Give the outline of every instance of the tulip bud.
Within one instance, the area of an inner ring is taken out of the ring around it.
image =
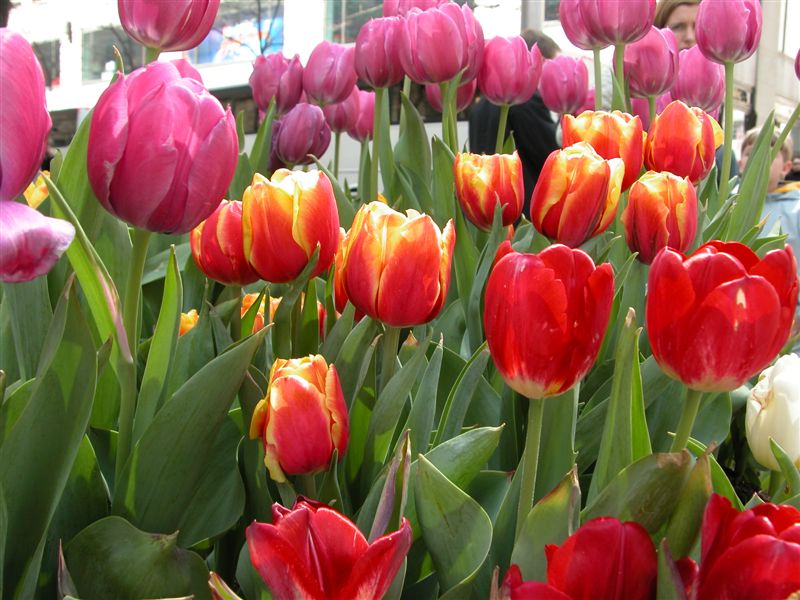
[[[474,79],[467,83],[459,85],[456,92],[456,109],[459,113],[464,110],[472,104],[476,91],[478,80]],[[425,84],[425,90],[426,98],[431,107],[439,113],[443,112],[441,92],[440,87],[435,84]]]
[[[31,46],[22,36],[5,28],[0,28],[0,201],[12,200],[21,194],[34,178],[41,165],[46,151],[48,138],[52,122],[46,106],[44,78],[41,67]]]
[[[36,209],[49,195],[49,191],[44,176],[50,177],[50,172],[45,170],[38,176],[34,182],[30,183],[23,193],[26,203],[32,208]]]
[[[289,111],[277,124],[273,132],[273,142],[277,159],[287,165],[301,165],[314,163],[313,156],[321,157],[330,145],[331,131],[325,119],[325,115],[320,107],[301,102]]]
[[[484,49],[483,63],[478,76],[478,85],[488,100],[499,105],[508,105],[521,104],[529,100],[536,91],[542,71],[542,55],[536,45],[530,51],[521,36],[512,37],[494,37],[487,42]]]
[[[512,225],[520,216],[524,202],[524,186],[521,160],[515,151],[512,155],[482,155],[466,153],[457,153],[454,165],[455,187],[457,196],[466,217],[477,227],[485,231],[491,230],[495,206],[499,203],[502,207],[502,226]]]
[[[774,365],[764,370],[760,375],[757,383],[751,391],[747,403],[745,425],[747,440],[753,455],[759,463],[771,470],[779,472],[780,468],[771,450],[770,439],[774,440],[785,451],[796,467],[800,469],[800,357],[796,354],[789,354],[779,358]]]
[[[581,0],[560,0],[559,5],[559,14],[560,22],[565,33],[570,42],[579,48],[585,50],[592,50],[596,48],[603,48],[610,45],[603,40],[596,38],[584,22],[582,12],[580,9]]]
[[[631,186],[629,194],[628,203],[621,216],[621,220],[625,228],[625,235],[628,246],[632,252],[638,252],[637,259],[643,263],[650,264],[661,249],[667,247],[683,252],[691,246],[695,238],[697,227],[697,199],[694,187],[688,180],[680,178],[668,172],[658,172],[648,171]]]
[[[356,39],[354,64],[356,72],[359,78],[374,88],[382,88],[391,86],[400,82],[405,75],[399,56],[403,24],[402,20],[396,17],[386,17],[388,18],[371,19],[360,29]]]
[[[661,171],[668,171],[680,177],[688,177],[694,185],[707,175],[714,163],[716,149],[723,141],[722,131],[716,120],[698,108],[690,108],[681,102],[673,101],[656,117],[650,127],[646,142],[644,160],[648,170]]]
[[[642,39],[625,47],[624,52],[624,75],[629,79],[631,94],[636,97],[645,98],[649,96],[658,96],[668,91],[674,83],[679,71],[679,49],[675,34],[668,28],[660,29],[652,26],[649,31]]]
[[[544,62],[540,86],[540,92],[544,103],[549,110],[562,114],[577,114],[585,103],[588,90],[588,70],[583,60],[561,55],[553,59]]]
[[[357,115],[355,121],[351,123],[346,132],[353,138],[359,141],[372,140],[374,128],[375,96],[375,92],[365,91],[359,90],[358,94],[359,98],[359,110]]]
[[[307,265],[315,249],[319,246],[318,263],[311,276],[316,276],[328,269],[333,260],[339,240],[339,221],[337,208],[330,180],[320,171],[301,172],[279,169],[268,179],[256,173],[251,185],[245,190],[243,200],[243,219],[244,251],[248,261],[261,278],[274,283],[282,283],[294,280]]]
[[[257,404],[250,425],[250,439],[262,438],[265,451],[265,463],[272,479],[278,482],[285,482],[287,474],[291,475],[317,472],[327,468],[336,449],[341,460],[348,445],[349,431],[347,409],[338,375],[334,365],[328,366],[321,354],[293,359],[277,359],[271,369],[266,397]]]
[[[157,232],[186,233],[208,217],[219,205],[233,177],[238,158],[238,139],[234,117],[195,79],[182,76],[173,63],[156,62],[127,75],[122,75],[103,92],[93,112],[88,141],[87,160],[88,177],[95,195],[106,210],[134,226]]]
[[[383,0],[383,17],[392,17],[397,16],[402,17],[406,16],[411,9],[415,8],[423,11],[428,9],[438,7],[450,0]]]
[[[741,62],[751,56],[757,48],[761,37],[762,21],[762,9],[759,0],[717,0],[702,2],[698,9],[696,19],[696,35],[698,48],[708,59],[721,64]],[[724,28],[718,25],[725,23]]]
[[[357,78],[354,66],[355,52],[354,48],[322,40],[312,51],[307,63],[303,72],[303,89],[309,102],[321,106],[344,101],[351,92]]]
[[[296,105],[300,100],[303,83],[303,68],[297,54],[290,60],[284,57],[279,51],[265,56],[259,55],[256,59],[249,83],[252,90],[254,100],[260,110],[264,111],[268,110],[271,100],[275,99],[276,112],[280,115],[285,113]]]
[[[359,116],[359,100],[360,96],[358,87],[354,86],[350,95],[342,102],[327,105],[322,109],[327,123],[332,131],[338,133],[342,133],[353,127],[355,122]]]
[[[192,309],[187,313],[181,313],[180,317],[179,332],[179,337],[184,335],[196,326],[199,320],[199,315],[196,309]]]
[[[723,66],[707,59],[696,45],[680,52],[680,67],[677,78],[670,91],[672,100],[679,100],[692,107],[696,107],[706,112],[712,112],[718,109],[724,98],[725,83]]]
[[[536,229],[553,240],[571,247],[577,247],[587,240],[605,231],[614,219],[621,192],[621,185],[625,168],[623,161],[617,157],[606,161],[588,143],[580,142],[561,150],[553,151],[545,162],[531,198],[531,219]]]
[[[656,0],[582,0],[578,5],[589,38],[597,40],[605,45],[629,44],[638,40],[645,36],[654,23]]]
[[[179,2],[165,2],[161,0],[118,0],[118,9],[120,21],[127,34],[137,42],[144,46],[158,49],[162,51],[185,51],[196,47],[205,39],[214,23],[219,8],[220,0],[186,0]]]

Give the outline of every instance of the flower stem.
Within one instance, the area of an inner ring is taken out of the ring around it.
[[[724,134],[723,157],[722,163],[720,169],[719,192],[718,196],[720,205],[727,199],[728,194],[732,152],[733,130],[733,110],[734,76],[734,62],[725,62],[725,97],[723,129]]]
[[[449,80],[448,81],[440,83],[440,91],[442,106],[442,137],[446,146],[452,150],[452,142],[450,134],[449,115],[449,105],[445,102],[450,84]]]
[[[297,476],[297,481],[301,494],[310,499],[316,499],[317,494],[315,478],[314,474],[310,473],[306,473]]]
[[[682,412],[676,433],[670,451],[673,452],[681,452],[686,446],[689,438],[695,421],[703,394],[699,391],[687,387],[687,393],[683,405]]]
[[[375,88],[375,105],[372,153],[371,162],[370,190],[369,201],[373,201],[377,199],[378,195],[378,173],[380,140],[381,124],[381,118],[383,110],[384,88]]]
[[[617,44],[615,47],[615,75],[619,85],[619,88],[623,94],[622,100],[624,105],[623,108],[626,108],[628,112],[631,112],[631,108],[625,83],[624,68],[624,54],[625,44]]]
[[[157,60],[161,52],[161,49],[148,47],[146,49],[145,64],[148,64]]]
[[[786,139],[793,128],[795,123],[800,115],[800,104],[799,102],[783,127],[773,147],[772,148],[771,159],[773,162],[780,153],[783,145]]]
[[[532,399],[529,401],[527,427],[525,445],[521,462],[522,474],[516,524],[516,538],[518,539],[527,516],[533,505],[539,454],[544,407],[544,399]]]
[[[656,114],[656,96],[650,95],[648,97],[649,114],[650,124],[654,121]]]
[[[340,151],[340,144],[341,132],[335,132],[334,137],[334,159],[333,170],[334,176],[338,181],[339,173]]]
[[[593,55],[594,78],[595,92],[595,110],[602,110],[602,65],[600,59],[600,48],[593,48]]]
[[[382,359],[380,377],[380,391],[383,391],[393,375],[396,369],[397,357],[399,340],[401,329],[397,327],[386,325],[383,340]]]
[[[510,105],[506,104],[500,105],[500,111],[498,129],[496,138],[495,153],[497,154],[501,154],[503,150],[505,138],[505,134]]]
[[[229,285],[232,298],[237,300],[237,303],[232,313],[230,320],[230,326],[232,339],[236,341],[242,338],[241,331],[241,307],[242,287],[238,285]]]

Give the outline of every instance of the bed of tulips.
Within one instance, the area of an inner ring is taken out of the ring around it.
[[[49,126],[41,73],[29,45],[17,34],[2,30],[2,303],[0,307],[0,596],[11,598],[318,598],[785,598],[800,589],[800,359],[788,353],[798,294],[796,258],[780,233],[762,231],[761,215],[775,144],[770,116],[740,179],[728,182],[731,135],[703,110],[675,101],[656,114],[654,99],[674,82],[635,79],[635,44],[651,30],[654,1],[561,0],[564,28],[581,48],[617,47],[614,112],[590,111],[562,118],[564,149],[549,156],[530,202],[530,222],[525,217],[521,165],[510,138],[499,135],[497,156],[462,153],[455,124],[458,96],[475,83],[506,111],[536,91],[543,58],[516,39],[487,41],[469,8],[451,2],[386,1],[386,16],[363,27],[354,48],[322,42],[305,65],[275,55],[257,59],[251,83],[265,116],[251,152],[244,152],[242,125],[211,96],[187,62],[156,62],[126,74],[123,64],[70,145],[26,195],[33,208],[16,199],[37,172]],[[196,46],[219,2],[118,2],[125,31],[150,48],[149,55]],[[726,64],[730,108],[731,64],[753,53],[760,33],[760,7],[751,0],[703,0],[697,25],[700,51],[684,59]],[[357,193],[319,160],[333,134],[363,139]],[[411,80],[428,85],[431,102],[443,109],[442,134],[430,139],[407,93]],[[398,141],[390,142],[386,88],[405,79]],[[652,98],[649,130],[625,109],[629,93]],[[704,11],[733,26],[702,36]],[[713,154],[726,141],[719,175]],[[353,91],[357,76],[374,91]],[[512,63],[528,75],[515,84]]]

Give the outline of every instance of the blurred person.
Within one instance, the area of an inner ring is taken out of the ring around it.
[[[695,33],[695,22],[700,0],[660,0],[657,5],[654,21],[654,25],[659,28],[668,28],[672,30],[676,37],[680,50],[691,48],[696,44]]]
[[[791,171],[787,174],[786,179],[788,181],[800,181],[800,155],[793,157]]]

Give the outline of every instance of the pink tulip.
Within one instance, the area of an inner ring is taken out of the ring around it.
[[[322,106],[344,101],[351,92],[356,82],[356,73],[354,68],[355,48],[322,40],[312,51],[303,73],[303,87],[309,102]]]
[[[180,51],[189,50],[199,45],[207,36],[213,25],[219,8],[220,0],[173,0],[169,1],[157,0],[118,0],[118,10],[121,24],[129,36],[144,46],[156,48],[162,51]]]
[[[372,138],[374,130],[375,92],[358,90],[359,108],[356,120],[348,127],[347,132],[351,137],[359,141],[364,141]]]
[[[374,88],[382,88],[391,86],[401,81],[405,74],[399,57],[403,23],[401,19],[396,17],[388,17],[377,19],[372,19],[362,26],[357,36],[355,46],[355,69],[359,78]]]
[[[271,100],[275,99],[277,115],[284,114],[299,102],[303,87],[303,68],[297,54],[291,59],[286,58],[279,52],[264,56],[257,56],[249,82],[253,94],[253,98],[260,110],[264,111],[268,110]]]
[[[456,93],[456,108],[459,113],[472,104],[477,88],[477,79],[459,86]],[[434,84],[426,84],[425,89],[426,97],[429,103],[436,111],[441,113],[443,111],[441,93],[439,86]]]
[[[331,130],[326,122],[324,114],[320,107],[305,103],[299,103],[280,120],[277,128],[273,132],[273,142],[277,158],[282,162],[288,165],[300,165],[314,163],[310,155],[318,157],[323,155],[330,142]]]
[[[757,48],[761,37],[762,21],[762,9],[759,0],[706,0],[700,3],[696,19],[696,31],[697,45],[704,56],[717,63],[740,62],[751,56]]]
[[[725,88],[724,67],[718,63],[708,60],[702,53],[698,45],[680,52],[680,67],[677,78],[670,91],[672,100],[679,100],[690,106],[695,106],[706,112],[712,112],[719,108],[723,100]]]
[[[191,65],[187,59],[175,59],[175,60],[168,61],[175,66],[181,77],[186,78],[194,79],[200,83],[204,84],[202,77],[195,67]]]
[[[578,5],[584,25],[589,38],[605,45],[627,44],[638,40],[645,36],[653,24],[655,13],[656,0],[582,0]]]
[[[395,16],[404,17],[412,8],[416,8],[420,10],[425,10],[440,6],[450,0],[384,0],[383,5],[383,17],[391,17]]]
[[[545,61],[542,70],[541,82],[539,87],[543,102],[552,111],[564,114],[577,114],[585,103],[588,90],[588,70],[585,64],[581,59],[560,55],[554,59]]]
[[[800,51],[799,49],[795,60],[795,73],[798,79],[800,80]]]
[[[630,83],[631,96],[645,98],[649,96],[658,96],[668,91],[673,84],[678,74],[679,64],[679,50],[676,38],[673,32],[667,28],[661,29],[652,26],[648,33],[642,39],[625,47],[624,52],[624,72]]]
[[[478,84],[483,94],[492,102],[499,105],[510,105],[521,104],[529,100],[536,91],[542,71],[542,55],[536,45],[530,51],[521,36],[512,37],[494,37],[485,44],[483,64],[478,77]]]
[[[44,77],[41,67],[30,44],[20,35],[5,28],[0,28],[0,201],[10,200],[20,195],[34,178],[41,165],[46,150],[48,137],[51,127],[51,119],[46,107]]]
[[[466,83],[476,78],[482,66],[485,43],[482,27],[467,4],[460,6],[452,1],[441,5],[440,9],[451,17],[462,29],[462,33],[466,46],[464,65],[466,69],[460,79],[460,83]]]
[[[353,126],[359,115],[359,89],[355,85],[350,95],[342,102],[327,105],[322,109],[327,123],[332,131],[337,133],[341,133],[346,131]]]
[[[595,48],[604,48],[609,44],[602,40],[595,38],[584,23],[580,7],[582,0],[561,0],[559,3],[559,15],[561,24],[567,37],[572,44],[584,50],[591,50]],[[595,107],[592,103],[592,109]]]
[[[89,135],[87,155],[88,177],[95,195],[106,210],[136,227],[158,232],[186,233],[208,217],[219,205],[233,177],[238,158],[238,140],[234,116],[194,78],[181,77],[178,67],[171,63],[157,62],[121,76],[104,91],[94,109]]]

